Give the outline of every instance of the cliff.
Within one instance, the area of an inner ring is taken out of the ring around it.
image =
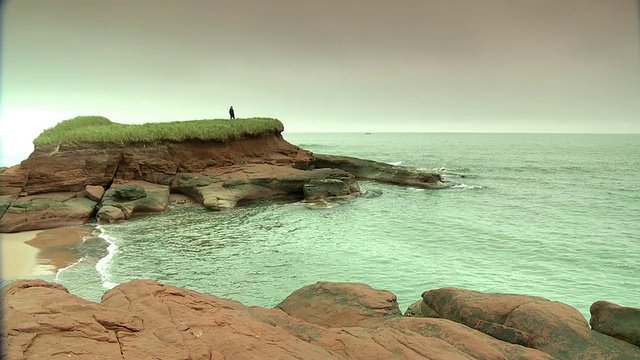
[[[40,280],[21,280],[3,288],[5,328],[2,334],[6,352],[2,358],[15,359],[366,359],[431,359],[454,360],[460,359],[511,360],[524,359],[627,360],[640,358],[639,310],[598,301],[592,308],[591,328],[579,312],[568,305],[533,296],[482,293],[456,288],[434,289],[423,293],[421,299],[402,317],[394,293],[374,289],[364,284],[321,282],[298,289],[273,309],[245,305],[234,301],[162,284],[151,280],[135,280],[119,285],[105,293],[100,303],[93,303],[71,294],[61,285]]]
[[[24,162],[0,172],[0,232],[13,232],[83,224],[95,218],[99,222],[123,221],[142,213],[161,213],[165,211],[172,193],[185,194],[203,206],[213,210],[233,208],[239,203],[268,197],[286,197],[294,201],[315,201],[328,197],[357,196],[362,192],[355,179],[359,177],[398,184],[435,188],[444,186],[439,175],[360,159],[317,156],[285,141],[281,134],[281,126],[263,126],[259,119],[254,119],[252,128],[239,122],[206,121],[184,122],[178,127],[145,129],[153,135],[140,136],[140,129],[117,125],[99,117],[98,125],[69,127],[65,122],[59,124],[64,131],[46,130],[35,142],[35,150]],[[77,125],[76,118],[70,122]]]

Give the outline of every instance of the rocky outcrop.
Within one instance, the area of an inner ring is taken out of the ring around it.
[[[22,192],[27,180],[28,172],[19,165],[16,165],[9,168],[5,168],[0,174],[0,196],[13,195],[18,195]]]
[[[427,291],[422,294],[422,301],[418,307],[415,303],[408,315],[415,316],[433,316],[457,322],[486,334],[496,339],[530,348],[539,350],[560,359],[625,359],[640,358],[640,348],[590,329],[589,325],[582,315],[574,308],[558,302],[553,302],[543,298],[531,296],[503,294],[487,294],[463,289],[446,288]]]
[[[52,228],[58,227],[82,225],[87,222],[93,213],[97,202],[91,200],[74,193],[65,192],[63,193],[53,193],[25,196],[14,199],[8,207],[5,201],[2,207],[7,206],[6,210],[0,219],[0,232],[14,232]]]
[[[124,184],[113,184],[111,188],[105,192],[100,203],[96,218],[99,223],[111,223],[129,219],[136,214],[143,214],[162,213],[167,209],[170,193],[169,186],[154,184],[142,181],[131,181]]]
[[[591,317],[590,322],[592,329],[599,332],[628,342],[640,347],[640,309],[622,306],[605,301],[596,301],[590,308]]]
[[[373,180],[388,183],[434,189],[444,188],[448,187],[439,174],[402,166],[396,166],[384,163],[351,157],[320,154],[314,154],[311,165],[317,168],[334,168],[344,170],[354,175],[359,179]]]
[[[373,289],[365,284],[320,282],[295,291],[275,308],[248,307],[238,302],[146,280],[135,280],[119,285],[105,293],[100,303],[93,303],[71,294],[61,285],[40,280],[20,280],[3,288],[4,312],[3,342],[6,346],[3,359],[64,359],[68,358],[115,359],[456,359],[512,360],[573,359],[640,359],[640,347],[589,329],[576,310],[564,304],[529,296],[480,293],[468,290],[448,288],[424,292],[422,301],[442,318],[407,317],[400,314],[395,295],[388,291]]]
[[[263,164],[248,164],[241,167],[233,167],[215,168],[201,174],[181,174],[175,177],[171,184],[172,191],[182,193],[189,196],[209,209],[217,210],[234,207],[239,203],[264,198],[282,197],[287,196],[297,200],[307,199],[312,200],[317,199],[319,193],[326,193],[325,197],[336,196],[359,195],[360,189],[353,175],[341,170],[333,169],[302,170],[291,167]],[[317,184],[325,180],[331,182],[333,186],[331,189],[321,188],[315,192],[304,190],[310,184]]]
[[[444,186],[439,175],[365,160],[332,157],[324,155],[313,158],[313,154],[285,141],[279,133],[268,133],[236,139],[225,143],[198,141],[147,143],[107,144],[86,144],[47,146],[38,147],[21,165],[3,169],[0,175],[0,232],[12,232],[82,224],[94,216],[100,222],[114,222],[127,220],[138,213],[161,213],[166,209],[170,192],[184,194],[203,206],[213,210],[230,209],[240,203],[265,198],[283,197],[296,201],[302,200],[313,201],[334,197],[357,196],[362,194],[355,177],[399,184],[435,188]]]

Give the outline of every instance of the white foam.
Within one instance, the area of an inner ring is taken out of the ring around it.
[[[482,189],[483,187],[479,185],[469,185],[462,183],[452,186],[451,188],[456,189],[461,189],[465,190],[470,189]]]
[[[388,162],[387,164],[395,166],[397,166],[401,165],[402,162],[400,161],[396,161],[398,162]]]
[[[103,287],[106,289],[110,289],[117,285],[117,284],[110,281],[110,276],[108,272],[109,263],[115,255],[118,249],[118,247],[109,235],[103,233],[98,236],[104,240],[109,244],[107,248],[108,253],[96,263],[95,267],[97,271],[100,275],[102,280]],[[99,226],[97,227],[102,230]]]
[[[55,277],[55,281],[58,281],[59,279],[60,274],[68,269],[72,268],[73,267],[86,259],[84,257],[83,258],[82,256],[79,260],[72,264],[66,267],[59,269],[58,270]]]

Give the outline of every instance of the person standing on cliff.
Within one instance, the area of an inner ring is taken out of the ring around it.
[[[232,105],[229,110],[230,119],[235,119],[235,113]]]

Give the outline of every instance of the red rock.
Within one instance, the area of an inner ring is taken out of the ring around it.
[[[86,185],[84,191],[85,196],[90,199],[94,201],[99,202],[104,194],[105,190],[102,186],[94,185]]]
[[[17,165],[4,169],[0,174],[0,195],[17,195],[22,192],[27,180],[28,172],[19,165]]]
[[[603,335],[591,330],[583,316],[575,308],[559,302],[553,302],[543,298],[531,296],[504,294],[487,294],[469,290],[452,288],[430,290],[422,294],[423,301],[441,317],[483,330],[487,330],[489,334],[504,338],[516,343],[521,342],[528,347],[540,350],[553,356],[564,359],[623,359],[640,358],[640,348],[611,337]],[[516,328],[520,333],[512,332]]]
[[[555,357],[545,352],[502,341],[451,320],[399,316],[394,294],[387,291],[373,289],[364,284],[334,283],[323,282],[300,289],[289,296],[281,305],[296,316],[292,316],[277,308],[248,307],[234,301],[162,284],[149,280],[135,280],[119,285],[105,293],[99,305],[70,294],[60,285],[39,280],[22,280],[4,287],[5,325],[3,338],[7,346],[7,359],[51,359],[71,357],[93,359],[324,359],[522,359],[535,360],[561,358],[576,359],[638,359],[640,349],[628,343],[593,332],[628,348],[614,347],[600,340],[594,341],[600,352],[584,348]],[[495,308],[482,296],[480,301],[494,317],[500,317],[498,309],[506,307],[498,299]],[[463,297],[469,301],[478,296],[462,292]],[[445,289],[441,296],[450,296],[450,289]],[[561,337],[556,346],[567,345]],[[548,310],[543,303],[542,313]],[[562,317],[555,326],[561,325]],[[514,298],[507,298],[509,304]]]
[[[388,291],[372,289],[369,285],[358,283],[346,283],[318,282],[318,283],[304,287],[295,291],[276,306],[288,314],[314,324],[328,327],[351,326],[359,326],[361,322],[372,318],[377,319],[393,316],[400,316],[401,312],[398,307],[396,295]]]
[[[590,308],[591,317],[590,322],[592,329],[599,332],[625,341],[640,347],[640,308],[626,307],[605,301],[597,301],[592,304]]]

